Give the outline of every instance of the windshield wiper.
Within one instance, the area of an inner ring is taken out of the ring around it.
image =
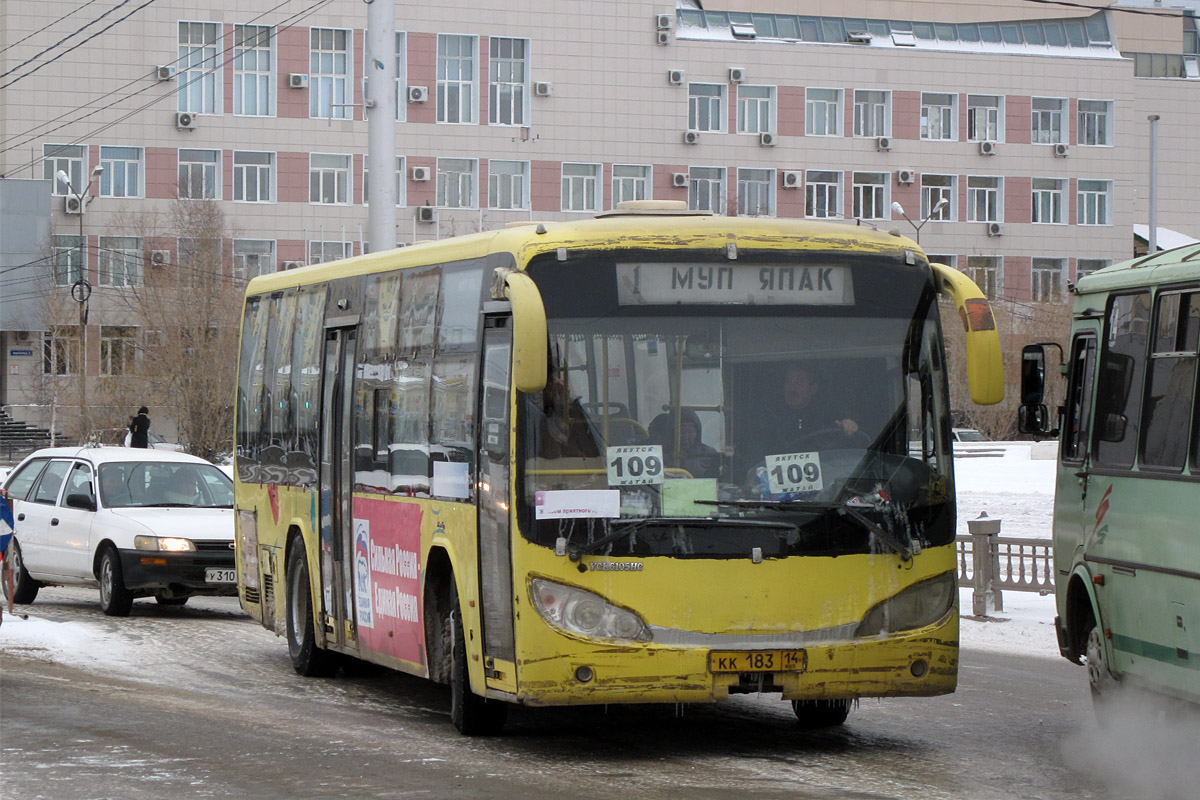
[[[653,521],[660,521],[664,518],[648,517],[642,517],[623,524],[619,530],[611,531],[604,536],[589,543],[583,545],[567,543],[567,556],[573,562],[578,562],[582,555],[593,553],[606,545],[637,532]]]
[[[864,515],[855,507],[845,503],[822,501],[788,500],[692,500],[696,504],[750,508],[767,508],[781,510],[809,510],[835,513],[839,516],[853,520],[875,537],[879,542],[898,555],[906,562],[912,559],[912,549],[904,544],[890,532]]]

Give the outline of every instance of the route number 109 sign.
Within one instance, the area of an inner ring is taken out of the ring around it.
[[[643,446],[616,446],[606,448],[606,460],[608,484],[612,486],[659,484],[664,483],[664,466],[661,445],[647,445]]]
[[[769,491],[773,494],[791,493],[817,491],[823,488],[823,480],[820,464],[819,454],[815,452],[771,455],[765,456]]]

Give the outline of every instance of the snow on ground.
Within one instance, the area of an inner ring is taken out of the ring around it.
[[[1052,447],[1027,443],[995,443],[957,444],[955,461],[959,512],[958,533],[967,533],[967,521],[983,512],[1002,521],[1001,536],[1050,538],[1055,469]],[[0,652],[31,655],[86,668],[105,668],[124,673],[134,672],[138,657],[136,644],[95,624],[83,622],[55,622],[37,617],[37,604],[17,608],[30,616],[27,620],[5,614],[0,633]],[[990,611],[987,619],[971,617],[972,589],[960,589],[961,637],[963,647],[1059,658],[1053,622],[1055,614],[1054,597],[1025,592],[1004,592],[1002,612]]]

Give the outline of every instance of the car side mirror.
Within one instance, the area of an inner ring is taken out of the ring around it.
[[[84,493],[73,493],[66,496],[65,503],[66,507],[92,511],[96,511],[96,506],[95,500],[89,495]]]

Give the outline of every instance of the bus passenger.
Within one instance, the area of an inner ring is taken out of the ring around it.
[[[653,419],[648,428],[650,444],[662,445],[665,463],[669,467],[686,469],[694,478],[717,478],[720,472],[720,454],[716,449],[703,443],[701,422],[695,411],[689,408],[682,408],[680,412],[678,444],[675,440],[675,418],[673,412],[662,413]]]

